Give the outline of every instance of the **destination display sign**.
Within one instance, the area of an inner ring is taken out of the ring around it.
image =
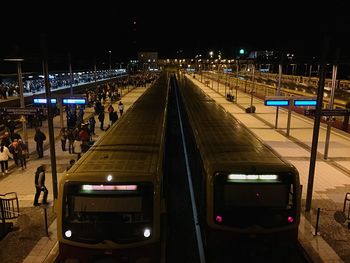
[[[350,115],[350,109],[335,109],[331,110],[327,109],[322,109],[321,111],[321,115],[324,116],[343,116]],[[305,110],[304,115],[307,116],[315,116],[316,114],[316,109],[307,109],[309,110]]]
[[[5,110],[7,114],[14,115],[35,115],[37,113],[38,109],[39,108],[6,108]]]

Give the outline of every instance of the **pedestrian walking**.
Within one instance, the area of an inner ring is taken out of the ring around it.
[[[34,206],[38,206],[41,204],[38,202],[41,192],[43,192],[43,195],[42,204],[46,206],[47,202],[48,191],[45,185],[45,179],[46,165],[44,164],[38,167],[35,173],[35,180],[34,180],[36,191],[33,204]]]

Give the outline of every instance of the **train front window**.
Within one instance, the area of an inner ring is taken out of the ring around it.
[[[97,243],[109,240],[118,243],[126,243],[144,240],[150,237],[153,220],[153,186],[149,183],[143,183],[135,185],[113,185],[91,184],[67,184],[65,191],[65,204],[63,218],[63,237],[73,240],[88,243]]]
[[[213,220],[218,224],[236,227],[251,227],[255,225],[267,228],[291,224],[295,218],[296,212],[296,199],[294,186],[292,182],[291,175],[284,174],[268,175],[227,175],[219,174],[215,176],[214,185],[214,216]]]

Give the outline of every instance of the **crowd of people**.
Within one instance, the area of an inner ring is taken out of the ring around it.
[[[66,86],[70,86],[71,82],[73,86],[75,86],[105,79],[118,76],[125,74],[125,70],[114,71],[115,70],[111,72],[107,71],[101,71],[96,73],[92,72],[81,72],[73,73],[73,78],[70,77],[69,73],[54,74],[49,76],[49,80],[51,89],[61,88]],[[0,99],[7,99],[8,97],[19,96],[20,92],[17,77],[12,78],[0,79]],[[23,76],[23,93],[37,93],[45,90],[45,81],[42,75],[32,76],[30,78]]]

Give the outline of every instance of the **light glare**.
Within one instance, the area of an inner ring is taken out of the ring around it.
[[[144,229],[143,235],[145,235],[143,236],[147,238],[150,237],[151,233],[151,230],[149,228],[145,228],[147,229]]]
[[[65,230],[65,235],[68,239],[69,238],[72,236],[72,231],[71,230],[67,230],[66,232]]]

